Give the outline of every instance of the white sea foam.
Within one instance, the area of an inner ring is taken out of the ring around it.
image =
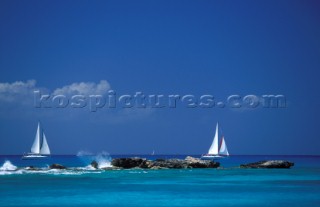
[[[94,169],[92,166],[88,167],[79,168],[63,169],[62,170],[58,169],[50,169],[47,167],[43,168],[39,168],[33,169],[29,167],[21,168],[19,168],[11,163],[8,159],[0,168],[0,176],[3,175],[10,175],[29,174],[39,174],[58,175],[79,175],[91,173],[100,173],[103,171]]]
[[[0,171],[0,175],[10,175],[19,174],[23,174],[23,171],[19,170],[15,171]]]
[[[103,168],[112,167],[111,162],[111,158],[109,153],[104,151],[100,152],[101,153],[94,154],[88,151],[79,151],[77,154],[77,156],[81,158],[85,163],[88,163],[88,166],[85,167],[86,170],[96,170],[89,164],[93,161],[95,161],[98,163],[98,167],[101,169]]]
[[[17,170],[17,167],[14,165],[8,160],[4,162],[4,164],[0,167],[0,171],[13,171]]]
[[[98,173],[102,173],[102,171],[98,171],[78,170],[67,170],[49,169],[51,170],[45,169],[34,170],[18,169],[20,170],[12,171],[0,171],[0,176],[3,175],[10,175],[29,174],[34,174],[53,175],[76,175],[89,174]]]
[[[97,162],[100,169],[102,168],[111,167],[112,167],[111,162],[111,158],[109,154],[109,153],[102,151],[104,152],[99,153],[95,158]]]
[[[15,166],[8,160],[3,163],[3,164],[0,168],[0,176],[3,175],[9,175],[30,174],[38,174],[59,175],[78,175],[96,173],[102,173],[103,171],[104,170],[96,169],[90,165],[89,165],[85,167],[77,167],[65,169],[50,169],[49,166],[41,168],[23,167],[25,168]],[[104,152],[102,152],[96,155],[88,156],[88,153],[82,153],[81,157],[82,156],[84,156],[86,161],[90,163],[94,160],[98,162],[99,168],[111,167],[111,159],[108,153]],[[82,155],[85,154],[87,155]]]
[[[52,170],[48,170],[46,173],[46,174],[61,175],[79,175],[91,173],[101,173],[99,172],[95,172],[83,170],[64,170],[54,169],[50,169]]]
[[[77,167],[76,170],[82,170],[87,171],[98,170],[96,169],[90,165],[83,167]]]
[[[129,173],[132,174],[146,174],[149,172],[145,171],[131,171],[130,169]]]
[[[4,162],[4,163],[0,168],[0,175],[6,175],[17,174],[21,174],[24,173],[20,170],[16,170],[19,169],[14,165],[8,160]]]

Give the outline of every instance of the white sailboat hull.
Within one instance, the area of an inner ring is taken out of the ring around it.
[[[207,155],[203,155],[202,154],[201,159],[209,159],[207,160],[220,159],[228,157],[226,156],[218,155],[214,155],[206,154]]]
[[[50,155],[36,154],[29,153],[27,154],[22,156],[22,159],[35,159],[42,158],[46,158],[50,157]]]

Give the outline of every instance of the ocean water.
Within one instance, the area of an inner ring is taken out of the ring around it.
[[[123,206],[127,207],[134,206],[219,206],[256,206],[260,207],[269,206],[301,206],[305,207],[312,206],[320,206],[320,156],[233,156],[220,161],[222,168],[218,169],[181,169],[159,170],[95,170],[88,166],[92,160],[97,160],[102,166],[110,166],[110,156],[103,154],[95,156],[53,156],[49,159],[37,160],[21,160],[21,156],[0,156],[0,206]],[[241,164],[262,160],[273,160],[276,159],[293,161],[296,165],[290,169],[241,169],[237,166]],[[164,158],[185,158],[185,155],[164,155],[152,156],[138,155],[149,159]],[[58,163],[71,168],[67,170],[48,170],[48,164]],[[42,168],[38,171],[29,171],[24,168],[30,166]],[[131,157],[134,155],[118,155],[113,157]]]

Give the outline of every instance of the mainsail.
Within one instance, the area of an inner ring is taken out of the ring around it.
[[[214,155],[218,154],[219,150],[218,152],[218,124],[217,122],[215,135],[211,146],[209,149],[208,154],[210,154]]]
[[[40,125],[38,122],[38,125],[35,139],[31,148],[31,153],[35,153],[36,154],[40,153]]]

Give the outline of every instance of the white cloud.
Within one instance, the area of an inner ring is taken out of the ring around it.
[[[11,83],[0,83],[0,101],[5,102],[24,102],[22,103],[28,102],[33,103],[34,93],[35,90],[39,90],[43,93],[49,94],[50,90],[44,87],[40,87],[36,86],[36,80],[29,80],[24,82],[22,81],[18,81]],[[101,80],[99,83],[87,82],[73,83],[69,85],[63,86],[61,88],[57,88],[53,90],[53,95],[73,95],[77,94],[86,95],[102,95],[106,93],[110,88],[110,84],[105,80]]]
[[[70,85],[63,86],[62,88],[58,88],[54,90],[53,95],[75,95],[79,94],[84,95],[102,95],[106,93],[110,88],[110,84],[105,80],[101,80],[100,83],[97,84],[93,82],[87,82],[73,83]]]
[[[138,109],[134,108],[124,109],[116,109],[112,110],[108,109],[103,109],[99,110],[99,113],[91,113],[88,108],[80,110],[69,108],[70,110],[59,109],[55,108],[34,108],[34,91],[41,91],[42,95],[48,94],[49,95],[73,95],[77,94],[88,95],[105,95],[110,89],[110,85],[105,79],[97,83],[91,82],[84,82],[74,83],[50,90],[45,87],[38,87],[35,80],[29,80],[27,81],[18,81],[10,83],[0,83],[0,118],[29,119],[31,116],[33,120],[36,117],[45,119],[49,117],[53,119],[62,120],[75,120],[73,119],[81,120],[84,116],[85,119],[95,123],[105,123],[105,122],[118,124],[129,121],[134,121],[146,119],[153,114],[155,110],[147,108]]]
[[[0,100],[9,102],[14,101],[17,99],[19,99],[31,94],[36,88],[36,81],[34,80],[29,80],[25,82],[19,81],[18,81],[11,83],[0,83]]]

